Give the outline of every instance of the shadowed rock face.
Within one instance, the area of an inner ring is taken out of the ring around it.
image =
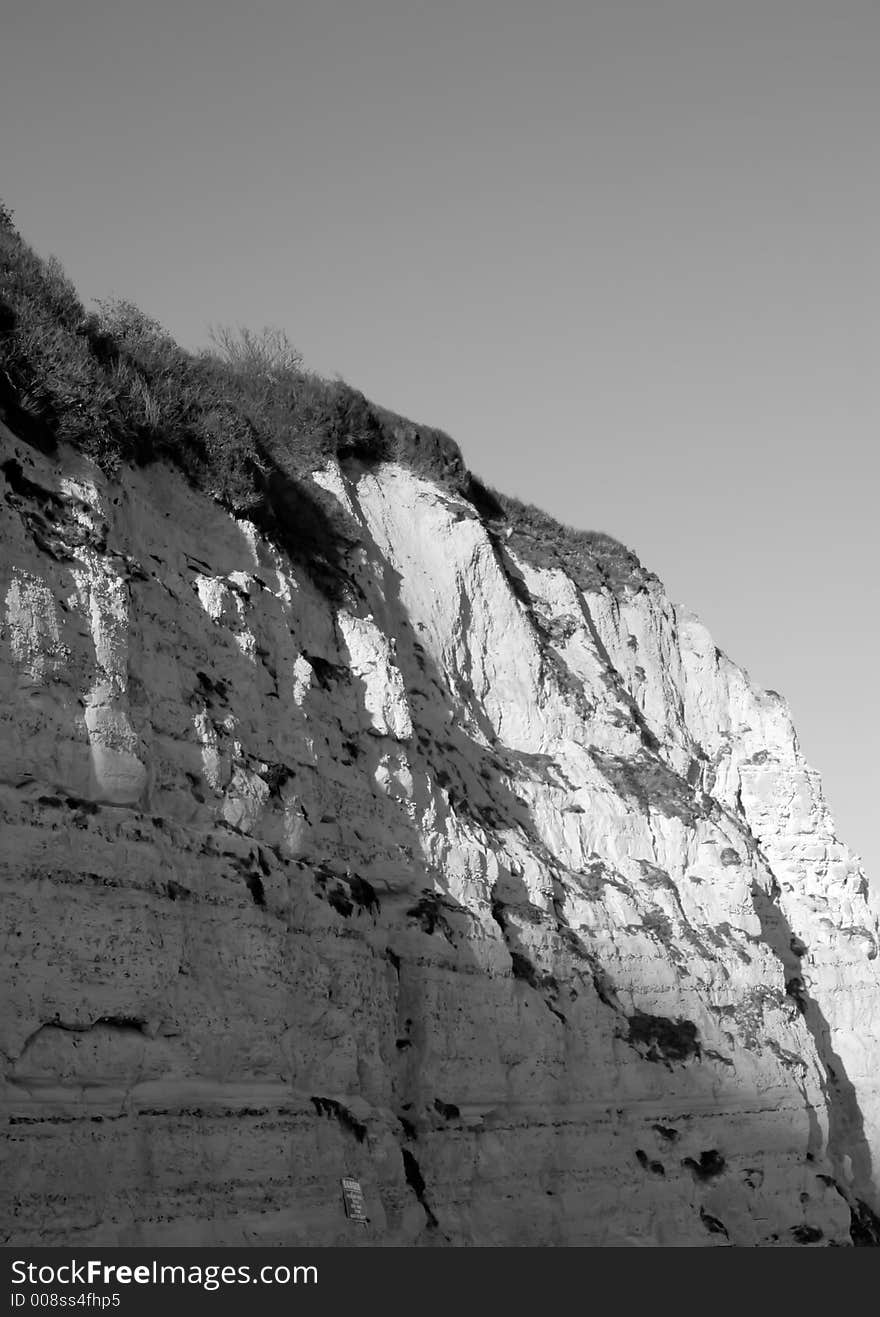
[[[315,478],[359,530],[333,603],[272,543],[158,465],[109,482],[73,450],[45,456],[3,432],[2,687],[2,1099],[5,1115],[0,1230],[4,1243],[577,1244],[816,1244],[877,1242],[880,1040],[876,912],[857,861],[835,838],[817,777],[803,762],[785,705],[721,655],[697,620],[671,604],[656,581],[589,590],[489,532],[470,504],[396,466],[329,468]],[[346,1219],[340,1177],[361,1181],[368,1225]]]

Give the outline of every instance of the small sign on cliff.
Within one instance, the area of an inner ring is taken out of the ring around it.
[[[349,1177],[342,1177],[341,1182],[345,1209],[347,1217],[352,1220],[366,1224],[369,1219],[366,1214],[362,1189],[359,1181]]]

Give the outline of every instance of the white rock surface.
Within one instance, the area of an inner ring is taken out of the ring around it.
[[[270,543],[158,466],[109,482],[75,452],[49,460],[3,432],[4,453],[43,494],[6,487],[0,601],[3,1010],[0,1031],[5,1131],[0,1219],[3,1243],[622,1244],[831,1244],[870,1236],[880,1185],[878,920],[859,863],[835,837],[816,774],[803,762],[786,707],[718,652],[704,628],[652,583],[638,590],[582,592],[562,570],[535,567],[495,543],[469,505],[394,465],[347,475],[332,466],[317,481],[361,527],[362,547],[351,555],[352,591],[332,604]],[[345,1220],[340,1176],[361,1180],[371,1224]]]

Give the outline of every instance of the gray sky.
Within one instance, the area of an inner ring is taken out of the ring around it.
[[[788,696],[806,753],[822,773],[840,831],[880,881],[880,846],[874,826],[878,788],[876,445],[878,432],[880,7],[875,0],[466,0],[7,0],[0,26],[0,192],[31,244],[60,258],[85,296],[127,295],[190,346],[205,342],[209,322],[283,325],[315,369],[340,373],[379,402],[452,432],[483,479],[582,527],[605,530],[628,543],[757,681]]]

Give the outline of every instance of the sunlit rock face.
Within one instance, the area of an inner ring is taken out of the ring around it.
[[[832,1245],[876,1241],[880,1152],[880,1000],[877,911],[857,860],[835,837],[816,774],[803,762],[785,703],[756,688],[658,584],[588,590],[488,529],[470,504],[396,466],[327,468],[315,481],[357,528],[344,586],[331,599],[260,534],[157,465],[109,480],[72,450],[50,459],[3,434],[2,673],[2,1098],[5,1115],[0,1225],[5,1243]],[[341,1177],[360,1180],[369,1223],[346,1219]]]

